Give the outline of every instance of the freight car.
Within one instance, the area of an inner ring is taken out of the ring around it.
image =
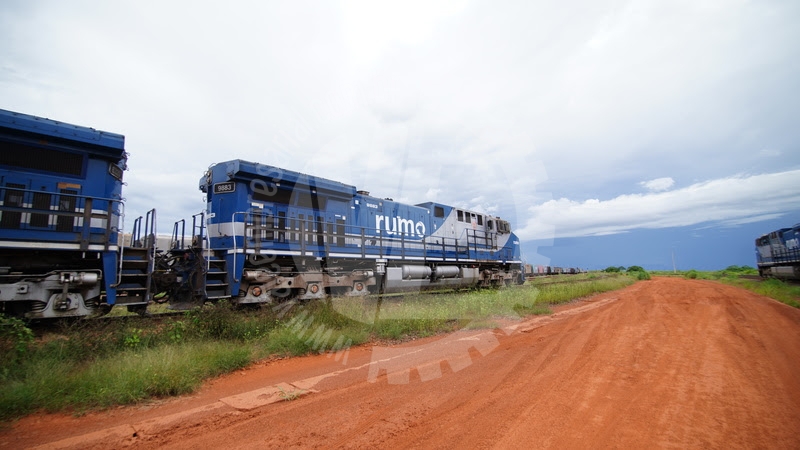
[[[796,280],[800,279],[800,223],[790,228],[783,228],[763,235],[755,240],[757,267],[761,276]]]
[[[566,274],[579,274],[587,272],[583,269],[579,268],[565,268],[548,266],[538,265],[525,265],[525,276],[529,278],[544,276]]]
[[[0,312],[35,319],[87,315],[106,312],[115,304],[143,314],[151,300],[169,301],[178,309],[224,298],[241,305],[275,302],[291,298],[318,299],[330,295],[360,295],[435,289],[495,286],[524,282],[519,242],[507,221],[490,215],[434,202],[411,205],[373,196],[350,185],[266,165],[237,160],[213,164],[199,182],[207,198],[207,210],[194,216],[187,240],[185,220],[175,224],[168,246],[159,248],[155,209],[134,221],[131,231],[125,233],[122,177],[127,161],[123,136],[0,109]]]

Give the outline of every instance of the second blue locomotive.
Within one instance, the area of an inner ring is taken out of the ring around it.
[[[434,289],[504,285],[523,281],[518,238],[512,233],[508,222],[493,216],[433,202],[410,205],[372,196],[350,185],[275,167],[239,160],[213,164],[200,182],[200,189],[207,194],[207,235],[213,258],[225,262],[227,281],[233,301],[237,303],[266,303],[285,298],[313,299],[330,295],[357,295]]]
[[[762,277],[773,277],[778,278],[800,280],[800,223],[790,228],[783,228],[763,235],[756,239],[755,243],[757,264],[759,273]]]

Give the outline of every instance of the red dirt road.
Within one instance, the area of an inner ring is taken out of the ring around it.
[[[553,316],[533,318],[504,329],[465,331],[388,348],[368,347],[350,349],[346,361],[325,355],[270,362],[211,382],[196,395],[148,406],[124,408],[82,416],[34,415],[0,431],[0,448],[174,448],[178,449],[294,447],[353,448],[593,448],[697,447],[800,448],[800,310],[733,287],[707,281],[659,278],[562,307]],[[291,401],[279,401],[293,393],[305,394]]]

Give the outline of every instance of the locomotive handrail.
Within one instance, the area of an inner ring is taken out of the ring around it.
[[[122,263],[124,255],[124,228],[125,210],[125,206],[124,202],[120,201],[121,210],[120,219],[120,227],[118,227],[118,232],[117,239],[122,241],[121,245],[118,241],[119,254],[117,272],[116,282],[110,286],[114,287],[118,286],[122,281]]]
[[[192,215],[192,247],[195,248],[199,244],[201,254],[205,261],[205,272],[202,279],[206,280],[206,275],[211,271],[211,258],[206,253],[206,249],[210,249],[210,242],[209,238],[205,232],[205,213],[202,211],[199,213]],[[204,295],[208,296],[207,282],[203,281],[203,287]],[[199,224],[199,234],[195,234]],[[198,215],[200,218],[198,221]]]
[[[195,237],[199,238],[197,241],[201,247],[201,249],[207,248],[203,245],[205,242],[206,237],[205,230],[205,213],[201,211],[202,212],[192,215],[192,244],[194,247]],[[198,227],[197,222],[198,222],[197,217],[200,216],[199,225],[199,234],[194,234]]]
[[[365,257],[373,255],[367,248],[373,248],[378,251],[374,256],[384,258],[386,250],[397,249],[401,260],[406,260],[409,256],[408,252],[413,248],[421,251],[422,259],[427,262],[430,258],[443,257],[452,252],[453,258],[457,261],[464,259],[479,259],[493,252],[498,252],[496,233],[479,230],[463,230],[459,238],[426,235],[417,240],[409,241],[407,233],[398,233],[397,237],[388,238],[382,229],[366,227],[348,226],[349,232],[333,231],[337,227],[331,222],[321,222],[313,218],[307,219],[292,218],[290,223],[284,222],[283,227],[277,226],[275,222],[281,218],[268,211],[241,211],[232,214],[231,223],[235,225],[237,217],[242,216],[243,233],[239,236],[234,229],[231,234],[233,241],[234,265],[240,248],[236,237],[242,238],[242,250],[246,252],[250,248],[259,253],[262,249],[264,243],[299,244],[300,254],[305,255],[309,241],[316,235],[315,245],[326,255],[330,255],[332,246],[340,250],[353,246],[360,248],[353,253]],[[337,239],[349,239],[354,241],[333,245]],[[387,239],[400,245],[389,244],[389,249],[384,244]],[[435,247],[430,247],[431,239],[437,240]],[[509,259],[507,252],[503,252],[501,258]]]
[[[769,264],[775,264],[791,262],[800,262],[800,249],[775,249],[773,248],[771,252],[771,256],[764,259],[768,259],[772,261],[764,261],[764,263]]]
[[[197,214],[192,215],[192,224],[190,245],[193,247],[197,247],[198,245],[202,248],[204,248],[204,223],[205,217],[202,212]],[[197,224],[198,220],[198,216],[200,216],[200,229],[198,234],[198,226]]]
[[[18,204],[9,204],[6,200],[0,207],[0,212],[7,213],[18,213],[18,217],[4,214],[5,218],[0,223],[0,229],[9,230],[17,229],[24,230],[33,230],[41,232],[66,233],[78,234],[80,238],[79,242],[82,249],[86,249],[90,243],[90,236],[100,236],[99,232],[92,232],[92,219],[99,219],[105,221],[102,244],[105,250],[109,250],[112,233],[120,233],[120,227],[112,227],[114,215],[124,216],[124,201],[120,198],[108,198],[76,193],[44,191],[19,187],[0,186],[0,197],[5,199],[7,191],[15,191],[21,194]],[[108,205],[102,213],[96,213],[92,207],[95,202],[106,202]],[[41,220],[42,225],[31,225],[30,220]],[[23,214],[28,214],[28,223],[23,223]],[[71,218],[71,222],[58,220],[62,217]],[[79,225],[75,224],[75,219],[82,219]],[[122,211],[118,213],[116,205],[121,206]],[[118,235],[115,244],[121,245]],[[34,195],[41,194],[38,201]]]
[[[39,214],[56,217],[55,221],[48,217],[47,226],[39,227],[27,224],[24,229],[58,233],[73,233],[81,237],[79,245],[87,247],[91,242],[90,236],[100,234],[91,232],[92,226],[92,219],[102,219],[106,222],[102,244],[107,252],[110,248],[112,234],[116,234],[116,244],[119,254],[119,263],[117,267],[116,282],[109,285],[113,287],[118,286],[122,279],[122,261],[124,257],[125,241],[124,235],[125,225],[125,204],[123,198],[111,198],[94,196],[83,194],[46,191],[31,189],[0,186],[0,198],[5,198],[6,190],[14,190],[22,193],[22,204],[31,206],[0,205],[0,213],[17,212],[21,214]],[[47,208],[33,206],[32,196],[36,194],[47,195]],[[68,217],[74,219],[68,230],[58,230],[59,217]],[[52,209],[54,201],[53,196],[56,196],[56,204],[61,208],[63,199],[74,199],[74,204],[66,204],[71,210]],[[93,212],[92,207],[96,202],[105,202],[109,205],[102,214]],[[3,229],[23,229],[21,221],[16,227],[6,225]],[[119,216],[118,226],[113,227],[113,215]],[[81,219],[80,225],[75,225],[75,219]],[[138,222],[134,222],[134,233],[136,228]]]
[[[170,246],[172,250],[184,250],[185,232],[185,228],[186,222],[184,218],[180,220],[175,222],[173,226],[173,230],[172,235]],[[180,225],[180,240],[179,237],[179,223]]]
[[[155,240],[157,235],[156,228],[156,209],[151,209],[146,213],[145,220],[145,241],[144,246],[147,248],[155,247]]]
[[[130,247],[138,247],[139,245],[138,243],[141,237],[141,224],[143,217],[139,215],[134,221],[132,228],[130,239]]]
[[[243,246],[246,242],[246,231],[247,226],[246,221],[246,217],[247,211],[240,211],[232,213],[231,221],[231,225],[232,231],[231,235],[233,243],[232,268],[232,272],[234,275],[233,281],[238,283],[240,281],[236,276],[237,271],[235,270],[236,266],[237,245],[236,240],[235,226],[236,220],[235,220],[237,215],[243,215],[243,222],[244,226],[243,231]]]

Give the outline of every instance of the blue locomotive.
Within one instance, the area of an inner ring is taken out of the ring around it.
[[[350,185],[275,167],[239,160],[213,164],[200,182],[200,188],[207,196],[207,237],[216,273],[225,273],[227,277],[215,281],[216,287],[226,283],[234,303],[266,303],[285,298],[312,299],[332,295],[358,295],[435,289],[508,285],[524,281],[518,239],[511,230],[508,222],[493,216],[433,202],[410,205],[372,196]]]
[[[287,299],[316,299],[331,295],[351,295],[505,285],[525,282],[519,243],[508,222],[490,215],[433,202],[411,205],[372,196],[349,185],[266,165],[237,160],[213,164],[199,182],[207,197],[207,209],[193,217],[190,240],[186,240],[185,220],[175,224],[170,242],[158,246],[155,209],[134,221],[131,231],[125,234],[122,180],[127,161],[124,136],[0,109],[0,312],[31,319],[40,319],[101,314],[118,304],[143,315],[150,301],[168,301],[178,309],[226,298],[237,304],[269,303]]]
[[[121,194],[123,173],[126,168],[127,155],[124,148],[124,136],[14,112],[0,110],[0,312],[33,318],[50,318],[70,316],[85,316],[117,302],[121,293],[132,307],[146,305],[146,300],[141,292],[118,290],[121,280],[119,266],[121,248],[119,235],[123,204]]]
[[[762,277],[772,277],[788,279],[800,279],[800,224],[796,224],[791,228],[783,228],[763,235],[756,239],[755,243],[757,264],[759,273]]]

